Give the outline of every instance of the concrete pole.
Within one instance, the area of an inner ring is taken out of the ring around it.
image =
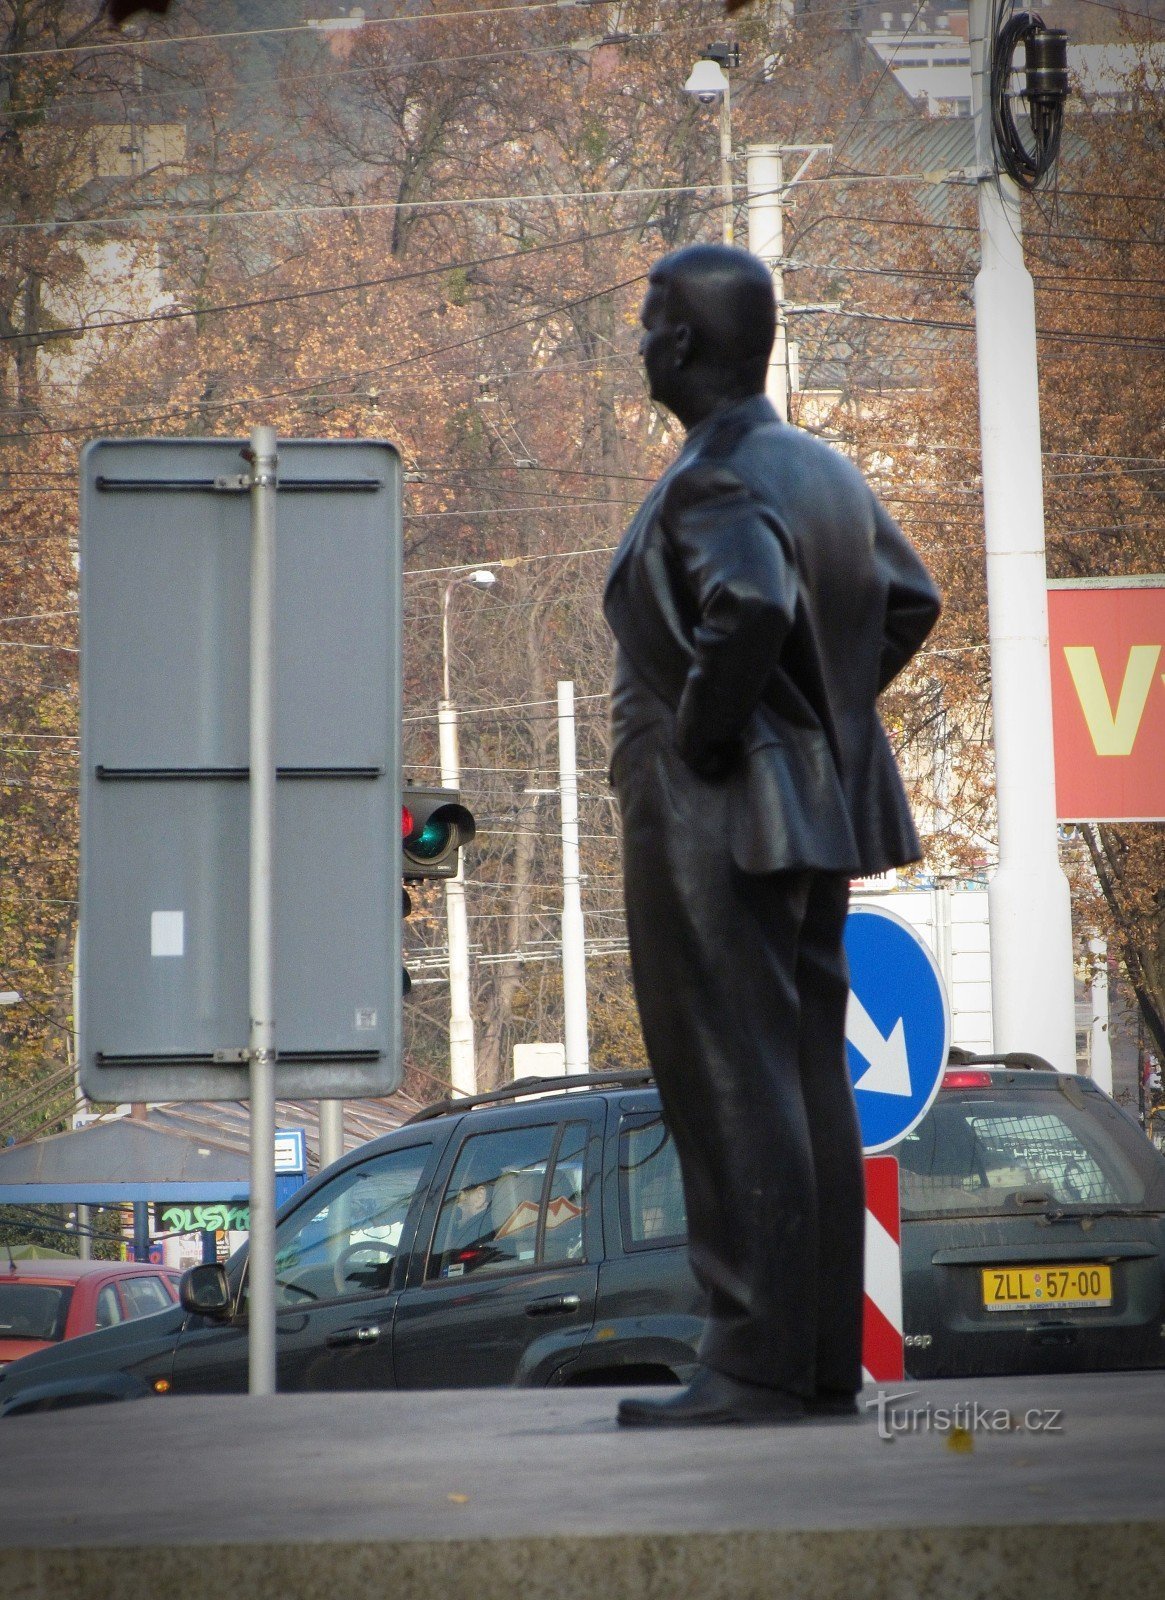
[[[1036,1051],[1065,1073],[1075,1072],[1073,956],[1069,887],[1058,860],[1053,759],[1039,409],[1033,285],[1023,259],[1019,192],[1011,180],[996,173],[984,76],[987,66],[987,0],[972,0],[970,12],[973,103],[976,124],[981,256],[974,294],[975,304],[999,852],[999,863],[988,888],[995,1049]]]
[[[783,421],[788,419],[789,370],[787,328],[784,306],[783,262],[784,252],[783,225],[783,165],[779,146],[748,146],[747,154],[748,250],[764,261],[772,273],[777,310],[776,334],[766,380],[766,393]]]
[[[325,1100],[319,1102],[319,1161],[321,1170],[340,1158],[344,1151],[343,1100]]]
[[[724,71],[725,85],[721,96],[719,123],[721,179],[722,197],[722,228],[723,244],[730,246],[734,245],[734,221],[733,188],[731,163],[732,147],[731,122],[731,94],[728,72]]]
[[[450,1059],[452,1088],[457,1093],[472,1095],[477,1091],[474,1030],[470,1000],[469,953],[463,855],[459,853],[456,875],[445,880],[450,992]],[[456,711],[447,694],[438,707],[439,752],[441,786],[455,790],[460,788],[459,758]],[[448,687],[448,657],[446,652],[446,691]]]
[[[1089,940],[1089,950],[1092,961],[1091,985],[1090,1076],[1093,1082],[1110,1096],[1113,1091],[1107,942],[1103,937],[1095,936]]]
[[[577,767],[573,681],[558,681],[557,694],[563,885],[562,938],[565,1065],[567,1073],[586,1073],[589,1069],[589,1055],[585,952],[585,930],[580,891]]]
[[[275,512],[277,474],[276,435],[270,427],[258,427],[251,434],[250,745],[249,760],[250,841],[249,972],[250,1019],[249,1048],[251,1121],[250,1158],[248,1301],[249,1393],[270,1396],[276,1389],[275,1332],[275,1046],[272,874],[275,779],[273,688]]]

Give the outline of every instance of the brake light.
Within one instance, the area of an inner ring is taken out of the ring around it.
[[[994,1081],[990,1073],[983,1070],[947,1070],[942,1077],[941,1089],[952,1089],[976,1087],[989,1087]]]

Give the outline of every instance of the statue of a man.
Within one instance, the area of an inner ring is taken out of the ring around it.
[[[686,443],[630,524],[611,564],[603,607],[617,644],[612,703],[612,774],[622,815],[625,894],[634,982],[645,1042],[684,1176],[692,1267],[708,1301],[697,1376],[679,1393],[620,1402],[623,1425],[766,1423],[855,1410],[861,1379],[864,1201],[862,1153],[843,1040],[849,980],[842,942],[850,878],[914,861],[920,852],[900,775],[876,710],[877,697],[921,645],[940,614],[939,594],[920,559],[855,467],[825,444],[781,421],[763,393],[776,319],[771,275],[760,260],[727,246],[697,245],[664,257],[649,274],[640,347],[652,398],[685,425]]]

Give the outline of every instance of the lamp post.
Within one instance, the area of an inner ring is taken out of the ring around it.
[[[460,855],[456,875],[445,880],[449,963],[450,1007],[450,1060],[452,1088],[468,1096],[476,1092],[475,1042],[470,1002],[468,937],[464,882],[464,859]],[[453,590],[462,584],[485,591],[497,582],[496,574],[484,568],[453,579],[445,586],[442,608],[442,696],[438,711],[440,778],[442,787],[460,790],[460,775],[456,709],[451,694],[449,634],[450,606]]]
[[[720,160],[722,204],[722,235],[724,244],[731,246],[734,242],[731,117],[731,90],[726,68],[739,66],[740,54],[738,44],[718,43],[709,47],[697,62],[683,87],[705,105],[719,101]]]

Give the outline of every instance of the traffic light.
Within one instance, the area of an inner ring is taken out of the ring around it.
[[[459,791],[445,788],[425,789],[408,787],[402,795],[402,847],[403,875],[406,882],[430,878],[451,878],[458,870],[459,849],[474,839],[476,829],[472,813],[462,805]]]

